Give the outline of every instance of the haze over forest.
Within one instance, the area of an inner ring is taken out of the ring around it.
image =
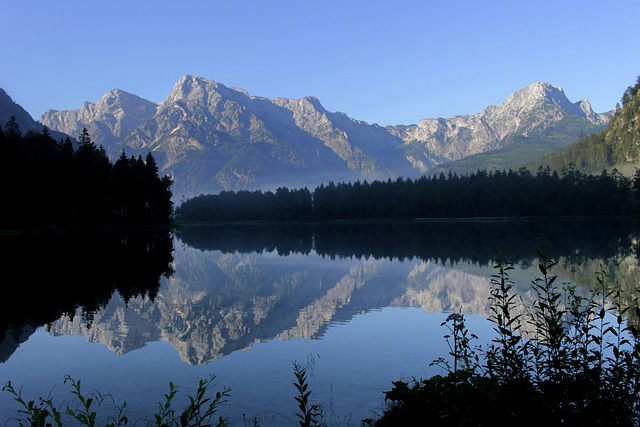
[[[59,111],[49,110],[36,122],[6,94],[2,97],[1,121],[13,115],[25,130],[47,127],[54,136],[69,135],[74,139],[86,128],[93,141],[114,161],[124,152],[128,156],[145,156],[151,151],[158,165],[159,173],[172,176],[174,200],[231,190],[274,190],[279,187],[298,188],[313,187],[330,182],[368,181],[418,177],[448,171],[465,174],[481,170],[517,170],[551,153],[563,150],[578,139],[604,130],[613,118],[613,112],[595,113],[587,100],[570,101],[559,86],[543,82],[534,83],[515,92],[497,106],[488,106],[477,114],[434,119],[426,118],[414,125],[379,126],[354,119],[344,113],[327,111],[314,96],[300,99],[264,98],[201,77],[185,76],[179,80],[164,102],[157,104],[118,89],[111,90],[96,102],[86,102],[77,110]]]

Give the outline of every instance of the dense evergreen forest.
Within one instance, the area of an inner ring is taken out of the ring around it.
[[[59,142],[51,137],[46,127],[42,132],[30,131],[23,135],[13,116],[2,130],[0,126],[0,180],[3,184],[3,208],[0,212],[0,227],[65,226],[73,225],[92,226],[110,223],[165,224],[171,222],[173,211],[171,188],[172,181],[169,177],[159,178],[158,167],[150,152],[145,158],[126,157],[124,153],[112,165],[103,148],[92,142],[88,132],[84,129],[77,144],[68,139]]]
[[[581,173],[570,167],[559,173],[540,168],[535,174],[525,169],[493,172],[480,171],[462,176],[454,174],[423,177],[415,180],[399,178],[395,180],[320,185],[312,192],[306,188],[292,190],[282,187],[273,192],[251,191],[225,192],[215,195],[202,195],[183,202],[175,211],[177,221],[323,220],[382,219],[493,217],[534,217],[634,215],[640,213],[640,172],[630,179],[615,171],[592,176]]]

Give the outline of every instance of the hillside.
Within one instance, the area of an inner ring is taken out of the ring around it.
[[[528,168],[535,169],[542,167],[548,167],[559,172],[571,166],[584,173],[597,174],[603,171],[616,169],[625,175],[630,176],[640,164],[640,77],[638,77],[636,84],[628,88],[623,95],[621,107],[616,108],[612,120],[607,128],[597,133],[582,138],[569,146],[563,151],[550,154],[528,164]]]
[[[13,100],[4,90],[0,88],[0,126],[4,130],[9,120],[13,117],[22,135],[32,131],[40,134],[43,130],[43,124],[35,121],[29,113],[20,105]],[[53,130],[49,126],[49,135],[57,141],[63,140],[67,138],[67,134]],[[73,136],[77,136],[80,133],[78,133]]]

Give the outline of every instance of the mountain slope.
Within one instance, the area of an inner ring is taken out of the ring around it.
[[[626,175],[631,175],[640,165],[640,75],[635,85],[628,88],[622,98],[623,105],[614,112],[612,120],[606,128],[600,132],[581,139],[567,147],[564,151],[553,153],[529,163],[528,168],[535,169],[542,167],[549,167],[553,170],[559,171],[571,165],[583,173],[599,174],[604,170],[611,170],[615,168]]]
[[[29,113],[21,106],[12,99],[4,90],[0,88],[0,126],[4,130],[11,117],[14,117],[23,135],[30,131],[41,132],[43,131],[43,125],[33,119]],[[62,140],[66,139],[67,135],[49,127],[50,135],[57,140]]]
[[[587,101],[570,102],[560,87],[545,83],[536,83],[514,93],[498,106],[490,106],[477,115],[422,120],[418,125],[384,127],[353,119],[342,113],[327,111],[315,97],[294,100],[282,98],[270,99],[252,96],[242,89],[233,89],[204,78],[185,76],[177,82],[165,101],[156,105],[120,91],[112,91],[96,104],[86,103],[81,110],[46,113],[41,119],[48,127],[73,133],[87,126],[94,141],[102,145],[114,159],[123,151],[135,155],[153,152],[161,171],[174,177],[174,195],[178,198],[229,190],[314,186],[331,181],[368,180],[418,176],[439,166],[480,154],[513,150],[504,163],[510,166],[564,147],[582,135],[602,129],[609,120],[609,114],[595,114]]]
[[[381,128],[354,121],[341,114],[327,112],[314,97],[292,100],[278,99],[273,101],[263,98],[249,96],[245,91],[228,88],[221,84],[197,77],[187,76],[177,82],[169,96],[159,107],[153,119],[145,123],[123,140],[119,147],[129,150],[153,150],[163,171],[174,175],[177,193],[191,195],[228,189],[275,188],[282,185],[293,186],[315,185],[327,179],[341,180],[374,179],[404,175],[411,172],[411,166],[397,147],[401,141],[390,136]],[[382,136],[374,140],[369,137],[377,131]]]
[[[552,84],[539,82],[526,87],[512,94],[500,106],[490,106],[480,113],[472,116],[459,116],[448,119],[424,119],[418,126],[396,127],[394,131],[401,131],[411,154],[423,172],[430,170],[452,170],[458,172],[468,172],[480,169],[504,169],[518,166],[553,151],[563,148],[583,135],[601,130],[610,121],[610,114],[595,114],[588,101],[570,102],[561,88]],[[437,156],[429,157],[432,152]]]
[[[96,103],[85,102],[81,109],[64,111],[49,110],[41,117],[40,121],[49,127],[73,136],[79,136],[85,126],[89,132],[93,142],[106,148],[115,146],[121,139],[129,134],[136,128],[153,117],[158,105],[137,96],[118,89],[113,89],[107,93]]]

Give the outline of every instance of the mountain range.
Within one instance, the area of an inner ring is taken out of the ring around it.
[[[173,175],[175,199],[228,190],[312,187],[329,181],[382,180],[399,177],[414,177],[475,156],[517,148],[519,153],[501,167],[514,167],[530,159],[563,148],[581,136],[602,130],[610,120],[611,113],[598,114],[593,111],[588,101],[570,102],[560,87],[547,83],[535,83],[512,94],[501,105],[488,107],[478,114],[445,118],[428,118],[412,125],[380,126],[351,118],[344,113],[327,111],[316,97],[296,99],[277,98],[271,99],[249,95],[245,90],[233,88],[201,77],[184,76],[175,85],[165,100],[157,104],[118,89],[111,90],[96,103],[86,102],[79,110],[47,111],[38,121],[50,129],[75,137],[86,127],[94,142],[103,146],[113,160],[123,152],[137,156],[152,152],[162,173]]]

